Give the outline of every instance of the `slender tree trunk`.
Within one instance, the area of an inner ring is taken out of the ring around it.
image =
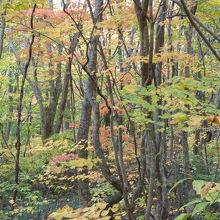
[[[81,146],[81,150],[78,151],[78,154],[79,158],[83,158],[87,159],[88,157],[88,153],[87,149],[88,143],[88,136],[89,128],[91,120],[91,114],[92,108],[87,97],[84,97],[84,100],[82,104],[81,111],[81,115],[80,124],[78,129],[77,138],[77,143]],[[87,207],[90,200],[89,181],[87,180],[78,180],[78,184],[80,200],[82,205]],[[85,167],[83,171],[78,174],[80,175],[84,174],[87,175],[88,173],[88,171],[86,167]],[[88,81],[86,84],[89,83]]]
[[[63,82],[63,86],[62,90],[60,103],[58,107],[56,122],[56,123],[54,126],[54,133],[59,133],[63,120],[67,97],[69,89],[70,79],[71,81],[72,64],[73,54],[75,51],[78,41],[79,37],[79,33],[78,33],[74,35],[71,41],[71,45],[69,49],[69,56],[68,61],[66,65],[66,73]]]
[[[31,40],[28,53],[28,59],[25,65],[22,79],[19,97],[19,102],[17,108],[17,118],[16,137],[16,142],[15,146],[16,150],[15,161],[15,184],[19,184],[20,157],[21,145],[21,128],[22,112],[24,93],[24,89],[25,83],[27,76],[28,69],[31,61],[32,55],[32,48],[34,43],[35,37],[35,36],[36,35],[32,34]],[[35,3],[34,5],[31,16],[30,23],[30,27],[33,31],[33,25],[34,13],[37,5]],[[17,190],[14,191],[13,200],[15,201],[17,197]]]
[[[58,108],[56,122],[54,129],[54,133],[59,133],[63,120],[65,107],[66,105],[67,96],[68,94],[69,84],[71,76],[71,61],[69,61],[69,63],[67,65],[67,71],[65,75],[63,85],[61,97],[60,104]]]
[[[182,133],[182,139],[183,155],[183,159],[184,175],[186,175],[190,173],[190,168],[189,151],[189,147],[188,132],[184,131]],[[190,23],[188,27],[188,29],[186,33],[186,52],[191,55],[193,55],[194,51],[192,45],[193,33],[193,25]],[[190,200],[192,200],[192,185],[191,180],[187,180],[186,183],[186,189],[184,193],[184,195],[187,203]],[[187,65],[185,68],[185,77],[187,77],[189,78],[192,73],[191,72],[190,66]],[[193,1],[194,5],[192,6],[191,11],[194,15],[195,14],[197,6],[197,2]]]
[[[5,30],[6,23],[5,20],[4,15],[1,15],[1,19],[0,32],[0,60],[2,57],[3,49],[3,45]]]
[[[217,109],[220,109],[220,89],[218,88],[216,93],[215,104]]]

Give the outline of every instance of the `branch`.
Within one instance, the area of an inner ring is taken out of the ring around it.
[[[220,37],[217,35],[211,30],[206,26],[196,17],[191,13],[192,18],[203,28],[209,33],[218,41],[220,42]]]
[[[46,38],[50,40],[58,45],[62,46],[65,50],[67,53],[67,49],[62,41],[62,43],[61,43],[52,38],[41,32],[36,30],[32,30],[31,27],[30,27],[27,25],[20,23],[11,21],[7,21],[13,24],[17,24],[27,28],[33,31],[32,32],[32,33],[37,34]]]
[[[205,36],[197,25],[194,21],[192,16],[185,3],[184,0],[180,0],[182,4],[182,6],[186,14],[186,15],[194,28],[195,28],[197,32],[209,48],[212,52],[215,57],[216,57],[219,62],[220,62],[220,57],[216,50],[215,50]],[[174,1],[175,3],[179,5],[177,1]]]
[[[217,35],[211,30],[206,26],[193,14],[189,11],[191,17],[203,28],[210,34],[218,41],[220,42],[220,39],[218,35]],[[176,0],[171,0],[174,1],[172,2],[176,4],[181,8],[183,8],[183,6],[180,2]],[[178,16],[182,16],[184,15],[180,15]]]

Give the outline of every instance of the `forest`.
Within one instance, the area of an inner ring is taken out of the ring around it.
[[[141,220],[220,220],[220,51],[220,0],[0,0],[0,219],[7,220]]]

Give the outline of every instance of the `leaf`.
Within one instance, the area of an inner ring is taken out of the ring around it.
[[[14,203],[15,205],[15,201],[13,200],[9,200],[9,204],[13,205]]]
[[[184,220],[188,219],[191,215],[192,214],[186,213],[182,213],[182,214],[175,218],[174,220]]]
[[[187,207],[197,203],[201,203],[203,201],[200,199],[196,199],[194,200],[189,202],[180,208],[182,208]]]
[[[201,202],[203,203],[198,203],[195,207],[192,213],[192,217],[196,214],[203,211],[210,203],[211,202]]]
[[[210,122],[211,123],[215,124],[220,125],[220,121],[218,117],[216,116],[210,116],[206,117],[206,120]]]
[[[102,210],[106,208],[107,204],[108,203],[102,202],[99,203],[98,204],[97,202],[96,207]]]
[[[220,192],[215,189],[217,188],[212,188],[209,192],[207,196],[204,198],[212,203],[212,204],[216,202],[220,202]]]
[[[187,180],[191,180],[191,178],[186,178],[182,179],[175,183],[173,187],[169,190],[168,194],[180,184]]]
[[[91,214],[90,217],[92,219],[99,219],[100,213],[100,211],[96,211],[96,212]]]
[[[201,196],[204,197],[207,195],[210,190],[211,189],[217,185],[213,184],[215,183],[209,182],[203,187],[202,186],[201,192]]]
[[[108,216],[106,216],[99,219],[103,220],[108,220],[112,217]]]
[[[170,124],[175,124],[183,121],[187,119],[188,117],[186,114],[182,113],[176,113],[178,114],[174,115],[173,120],[170,121]]]
[[[208,182],[201,180],[194,180],[193,183],[193,187],[197,194],[200,194],[202,198],[212,202],[212,203],[219,202],[220,200],[220,183]]]
[[[57,210],[49,215],[49,218],[54,218],[56,220],[62,220],[64,216],[65,217],[71,216],[69,215],[73,213],[73,209],[70,207],[66,205],[67,206],[65,206],[62,208],[57,209]]]
[[[110,210],[104,210],[103,212],[102,210],[101,216],[105,217],[106,216],[108,215],[109,211]]]
[[[217,220],[216,216],[212,213],[211,212],[207,212],[206,214],[205,212],[206,219],[209,220]]]
[[[201,194],[201,189],[207,182],[203,180],[194,180],[193,183],[193,188],[196,192],[197,194]]]
[[[74,128],[79,127],[79,123],[69,123],[69,128]]]
[[[124,91],[131,93],[132,93],[136,92],[136,88],[137,90],[136,86],[132,85],[127,85],[124,87]]]

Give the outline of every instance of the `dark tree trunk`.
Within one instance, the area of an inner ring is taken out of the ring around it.
[[[16,142],[15,146],[16,150],[15,161],[15,184],[19,184],[20,163],[20,161],[21,143],[21,133],[22,113],[23,104],[24,92],[24,88],[27,76],[29,66],[31,61],[32,55],[32,48],[34,43],[35,37],[35,36],[33,33],[32,35],[28,51],[28,58],[24,68],[24,72],[23,72],[21,85],[19,93],[19,99],[17,107],[17,117],[16,136]],[[30,23],[30,27],[32,31],[34,29],[33,25],[34,13],[36,9],[36,5],[35,3],[31,14]],[[16,201],[17,195],[17,190],[14,191],[13,200]]]

